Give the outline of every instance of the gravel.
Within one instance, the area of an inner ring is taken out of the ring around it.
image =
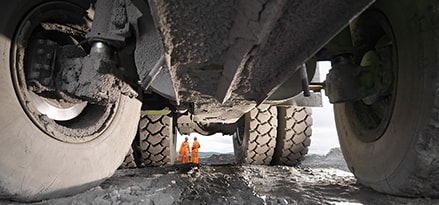
[[[159,167],[149,167],[138,169],[130,169],[118,170],[115,175],[102,184],[83,193],[67,197],[32,203],[36,205],[51,204],[106,204],[110,205],[117,204],[175,204],[378,204],[432,204],[439,203],[438,199],[418,198],[409,198],[397,197],[379,193],[357,184],[355,177],[351,174],[346,166],[339,148],[335,148],[325,155],[308,155],[302,165],[297,167],[249,165],[242,166],[236,165],[233,154],[213,155],[208,158],[201,159],[199,167],[192,164]],[[0,200],[0,204],[19,204],[21,203]]]

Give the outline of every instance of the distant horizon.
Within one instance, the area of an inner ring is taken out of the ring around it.
[[[198,153],[207,153],[220,154],[234,154],[234,152],[225,153],[215,152],[210,151],[202,152],[201,151]]]

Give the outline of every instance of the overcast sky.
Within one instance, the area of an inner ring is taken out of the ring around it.
[[[336,131],[334,119],[332,106],[329,102],[327,97],[322,92],[323,103],[323,107],[312,108],[313,114],[312,113],[313,120],[313,124],[312,128],[313,132],[311,139],[311,145],[309,149],[309,153],[318,154],[326,154],[331,148],[335,147],[339,147],[338,139]],[[196,135],[201,145],[200,152],[206,152],[233,153],[233,147],[232,136],[224,136],[221,134],[217,134],[210,136],[203,136],[196,133],[190,134],[189,141],[192,145],[194,135],[195,137]],[[330,62],[319,62],[321,80],[326,78],[326,74],[330,68]],[[177,151],[179,148],[181,143],[184,139],[184,137],[178,135],[177,140]]]

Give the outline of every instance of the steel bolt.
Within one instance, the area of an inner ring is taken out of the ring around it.
[[[40,75],[40,73],[38,72],[32,72],[29,77],[31,79],[38,79]]]
[[[43,82],[45,85],[49,85],[51,83],[51,79],[49,78],[45,78],[43,81]]]
[[[41,55],[42,54],[44,54],[44,49],[37,49],[37,53]]]
[[[35,69],[39,70],[44,66],[41,64],[36,63],[37,64],[34,64]]]
[[[52,41],[48,40],[46,40],[46,44],[50,46],[52,46],[56,44]]]

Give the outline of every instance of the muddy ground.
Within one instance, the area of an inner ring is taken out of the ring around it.
[[[214,155],[209,158],[202,160],[200,166],[186,165],[178,165],[166,167],[118,170],[115,175],[101,185],[83,193],[68,197],[32,203],[36,205],[51,204],[170,204],[378,204],[439,204],[439,200],[422,198],[404,198],[381,194],[357,184],[353,175],[348,171],[340,150],[336,148],[331,150],[327,155],[309,155],[300,167],[274,166],[239,166],[235,164],[233,155]],[[20,204],[15,202],[0,201],[0,204]]]

